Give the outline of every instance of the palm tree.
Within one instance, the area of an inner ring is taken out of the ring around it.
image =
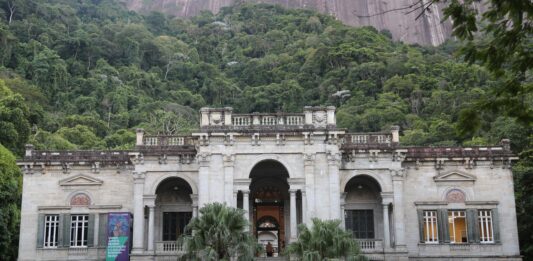
[[[304,224],[299,225],[299,234],[298,241],[291,243],[286,249],[286,253],[297,257],[303,261],[319,261],[337,259],[351,261],[362,260],[366,260],[366,258],[360,254],[360,250],[358,245],[352,237],[351,233],[342,230],[339,226],[341,222],[340,220],[322,220],[315,218],[313,218],[313,227],[309,228]]]
[[[183,256],[183,260],[200,260],[204,261],[217,260],[230,260],[230,258],[236,258],[236,260],[252,260],[257,252],[261,251],[261,248],[255,239],[246,229],[249,225],[248,221],[244,218],[244,210],[230,207],[220,203],[211,203],[205,205],[200,211],[199,217],[193,218],[187,226],[187,231],[192,231],[191,235],[186,235],[180,238],[187,253]]]

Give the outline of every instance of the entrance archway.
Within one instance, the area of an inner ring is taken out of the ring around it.
[[[158,186],[156,190],[155,211],[155,221],[156,233],[155,237],[158,241],[167,242],[175,242],[179,236],[185,233],[185,227],[189,222],[192,217],[192,201],[191,194],[194,192],[188,182],[181,178],[177,177],[171,177],[162,181]]]
[[[346,197],[345,200],[345,224],[346,230],[351,231],[356,239],[382,239],[383,235],[383,208],[381,205],[381,188],[378,182],[372,177],[365,175],[360,175],[352,178],[347,184],[345,188]]]
[[[250,174],[251,183],[250,186],[250,204],[252,207],[252,221],[254,233],[260,243],[264,245],[266,251],[266,244],[270,241],[274,249],[274,255],[277,256],[282,251],[289,239],[289,206],[289,186],[288,182],[289,174],[286,168],[280,162],[273,160],[267,160],[259,163],[254,166]]]

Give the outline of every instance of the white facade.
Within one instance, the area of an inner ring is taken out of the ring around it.
[[[364,253],[375,260],[457,260],[500,259],[520,260],[512,175],[509,165],[513,157],[507,146],[466,148],[413,148],[400,146],[397,127],[387,133],[350,134],[336,127],[334,107],[306,107],[302,114],[233,114],[231,108],[201,110],[201,125],[198,131],[187,137],[147,136],[139,129],[136,149],[132,151],[100,152],[53,152],[35,151],[28,147],[25,159],[19,162],[24,174],[19,260],[105,260],[105,219],[108,212],[130,212],[133,216],[131,260],[160,260],[180,255],[181,248],[173,239],[183,232],[182,223],[198,214],[198,208],[209,202],[221,202],[244,209],[251,224],[249,231],[257,236],[261,230],[265,242],[272,242],[277,251],[297,238],[297,223],[311,223],[312,218],[343,220],[343,224],[357,236]],[[88,215],[88,230],[83,246],[74,247],[68,231],[73,215]],[[54,220],[58,217],[58,239],[46,238],[56,223],[48,224],[46,220]],[[448,222],[452,212],[465,215],[454,224]],[[434,214],[436,218],[434,227],[424,218]],[[481,218],[486,213],[491,214],[490,220]],[[453,238],[467,242],[449,242]],[[485,237],[484,231],[490,231],[490,237]]]

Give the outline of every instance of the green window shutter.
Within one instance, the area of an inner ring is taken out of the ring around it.
[[[61,216],[63,217],[62,232],[62,246],[65,247],[70,247],[70,237],[71,219],[71,215],[69,214],[62,214]]]
[[[425,242],[424,237],[424,229],[423,231],[424,225],[424,210],[418,209],[417,212],[419,227],[419,231],[420,243],[424,243]]]
[[[450,242],[449,238],[448,223],[448,213],[447,209],[438,209],[437,211],[437,215],[438,235],[439,243],[448,243]]]
[[[44,242],[44,227],[45,215],[43,214],[38,214],[38,223],[37,230],[38,228],[37,235],[37,248],[43,248]]]
[[[467,209],[466,211],[467,225],[467,230],[468,242],[471,243],[477,243],[480,241],[479,236],[478,216],[477,209]]]
[[[99,217],[99,228],[98,238],[99,236],[98,242],[98,246],[102,247],[106,247],[107,245],[107,230],[108,218],[108,214],[106,213],[101,213]]]
[[[87,242],[87,246],[89,247],[93,247],[94,245],[94,237],[95,225],[94,227],[95,219],[95,214],[89,214],[88,219],[88,229]]]
[[[65,214],[61,214],[59,215],[58,232],[58,247],[62,247],[63,246],[63,242],[64,234],[63,236],[64,225],[63,225],[65,218]]]
[[[499,243],[501,242],[500,235],[500,230],[499,219],[498,210],[499,209],[495,208],[493,209],[492,210],[492,219],[493,231],[494,241],[495,243]]]

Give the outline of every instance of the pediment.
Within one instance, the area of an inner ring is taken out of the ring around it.
[[[60,181],[59,180],[59,185],[62,186],[99,186],[103,184],[103,181],[86,175],[81,174],[75,176],[64,179]]]
[[[450,172],[445,172],[438,175],[434,177],[435,182],[474,182],[476,179],[476,177],[470,174],[459,171],[448,171]]]

